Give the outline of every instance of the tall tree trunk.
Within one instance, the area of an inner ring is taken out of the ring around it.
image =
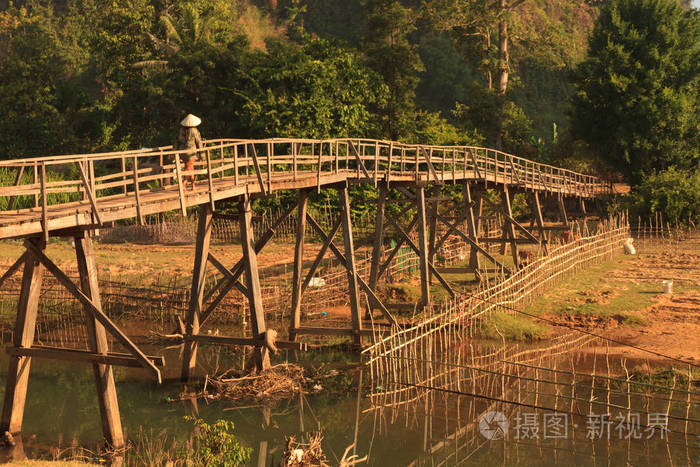
[[[490,61],[489,52],[491,48],[491,32],[487,27],[484,33],[484,38],[485,46],[483,50],[482,57],[484,73],[485,86],[489,90],[493,89],[493,85],[492,70]]]
[[[496,123],[496,139],[495,144],[498,149],[501,149],[502,143],[503,124],[505,103],[505,95],[507,90],[509,75],[508,29],[506,16],[507,4],[507,0],[499,0],[499,54],[498,79],[499,111]]]

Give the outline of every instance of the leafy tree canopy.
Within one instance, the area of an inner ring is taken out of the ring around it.
[[[612,0],[602,10],[591,37],[589,55],[577,68],[574,79],[576,88],[571,115],[572,129],[575,135],[586,141],[596,153],[633,183],[642,182],[644,174],[674,166],[681,169],[697,168],[700,157],[700,116],[698,97],[700,82],[700,20],[697,10],[683,8],[676,0]]]

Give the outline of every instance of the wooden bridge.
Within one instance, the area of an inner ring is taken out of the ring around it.
[[[296,139],[235,140],[205,140],[203,149],[177,152],[170,147],[146,148],[134,151],[35,158],[0,162],[0,168],[15,179],[14,185],[0,187],[0,199],[7,200],[6,210],[0,211],[0,239],[23,238],[26,251],[0,278],[0,284],[23,267],[23,275],[12,347],[6,349],[11,356],[0,430],[18,434],[21,430],[31,358],[90,361],[94,367],[105,440],[115,448],[124,445],[112,368],[115,364],[147,368],[160,382],[163,358],[145,355],[102,310],[91,238],[93,230],[107,226],[116,221],[135,218],[142,224],[146,215],[198,207],[198,229],[190,305],[185,319],[182,379],[188,381],[195,370],[198,344],[254,346],[254,364],[259,370],[269,366],[269,353],[276,348],[303,348],[297,337],[304,334],[348,335],[359,347],[370,332],[363,328],[360,296],[365,294],[369,313],[377,309],[389,324],[397,323],[387,306],[376,295],[377,284],[401,246],[408,245],[420,259],[421,307],[431,304],[430,281],[437,280],[453,297],[455,293],[433,263],[435,253],[451,234],[471,245],[470,266],[459,271],[483,274],[496,270],[511,271],[483,247],[490,242],[510,246],[514,267],[519,268],[518,244],[535,243],[546,252],[549,230],[569,228],[567,205],[575,205],[582,215],[586,216],[586,201],[613,193],[611,184],[597,178],[485,148],[462,146],[432,146],[363,139],[304,140]],[[274,235],[275,228],[296,210],[297,216],[289,340],[281,340],[266,327],[256,257]],[[44,268],[52,274],[84,305],[89,349],[79,350],[34,345],[34,334]],[[301,326],[301,297],[329,249],[347,271],[352,326],[348,329]],[[365,281],[356,271],[348,185],[369,183],[380,190],[369,280]],[[243,293],[249,303],[252,337],[200,335],[200,328],[223,298],[234,288]],[[243,257],[234,266],[227,266],[209,250],[213,218],[233,216],[217,213],[217,206],[232,202],[238,205]],[[266,233],[255,240],[251,226],[251,199],[273,195],[282,190],[297,190],[297,202],[283,213]],[[329,189],[338,191],[341,216],[327,233],[307,211],[308,193]],[[44,252],[50,236],[74,237],[80,282],[77,286]],[[500,212],[505,222],[501,237],[480,237],[480,222],[484,202]],[[304,239],[307,221],[323,242],[320,252],[304,275]],[[514,220],[511,205],[514,192],[526,192],[533,217],[529,228]],[[440,195],[445,185],[461,185],[463,203],[450,210],[458,215],[439,214],[438,205],[451,199]],[[557,225],[545,225],[542,201],[552,199],[557,215]],[[398,243],[388,258],[382,259],[384,239],[389,229],[396,234]],[[204,287],[208,264],[218,270],[221,279],[207,291]],[[200,160],[190,172],[184,169],[179,157],[198,152]],[[502,191],[501,203],[494,203],[482,194],[487,187]],[[385,208],[388,202],[403,204],[401,216],[392,216]],[[119,353],[109,351],[108,333],[125,349]],[[343,252],[333,241],[342,227]],[[447,233],[438,238],[438,221],[447,228]],[[410,222],[405,222],[404,213],[417,209]],[[484,267],[482,259],[490,261],[491,267]],[[185,179],[196,179],[192,188]]]

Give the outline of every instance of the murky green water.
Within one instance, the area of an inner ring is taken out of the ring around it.
[[[368,465],[384,466],[427,465],[697,465],[700,460],[700,440],[674,436],[664,439],[620,439],[613,433],[611,439],[589,440],[582,428],[574,429],[574,425],[586,424],[584,418],[570,419],[571,430],[566,439],[516,439],[511,429],[507,440],[486,440],[477,429],[463,432],[471,417],[463,407],[471,397],[436,393],[433,407],[427,417],[421,409],[399,412],[370,410],[367,386],[360,390],[358,416],[358,369],[348,369],[346,358],[357,360],[356,356],[330,351],[308,352],[301,362],[309,368],[338,366],[346,369],[336,377],[320,380],[323,390],[264,408],[234,401],[173,401],[183,389],[177,378],[179,358],[178,348],[161,351],[145,346],[146,351],[165,354],[167,364],[165,384],[158,385],[139,369],[116,368],[117,386],[123,426],[128,437],[134,437],[141,432],[153,437],[167,437],[181,441],[192,435],[192,423],[185,420],[185,415],[195,415],[210,423],[221,418],[235,422],[236,435],[253,450],[252,465],[280,465],[286,437],[292,435],[299,439],[303,433],[320,428],[324,436],[324,452],[332,465],[336,465],[346,448],[356,440],[356,453],[361,456],[369,455]],[[90,365],[35,360],[32,366],[24,423],[25,452],[31,457],[51,457],[50,447],[69,447],[72,443],[93,449],[101,443],[102,434]],[[224,369],[241,360],[240,355],[212,347],[202,347],[200,360],[205,370]],[[0,363],[2,374],[0,387],[4,388],[7,356]],[[507,413],[513,424],[516,409]]]

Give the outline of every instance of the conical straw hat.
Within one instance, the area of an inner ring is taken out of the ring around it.
[[[182,126],[187,127],[195,127],[201,124],[201,119],[191,114],[188,114],[180,123]]]

